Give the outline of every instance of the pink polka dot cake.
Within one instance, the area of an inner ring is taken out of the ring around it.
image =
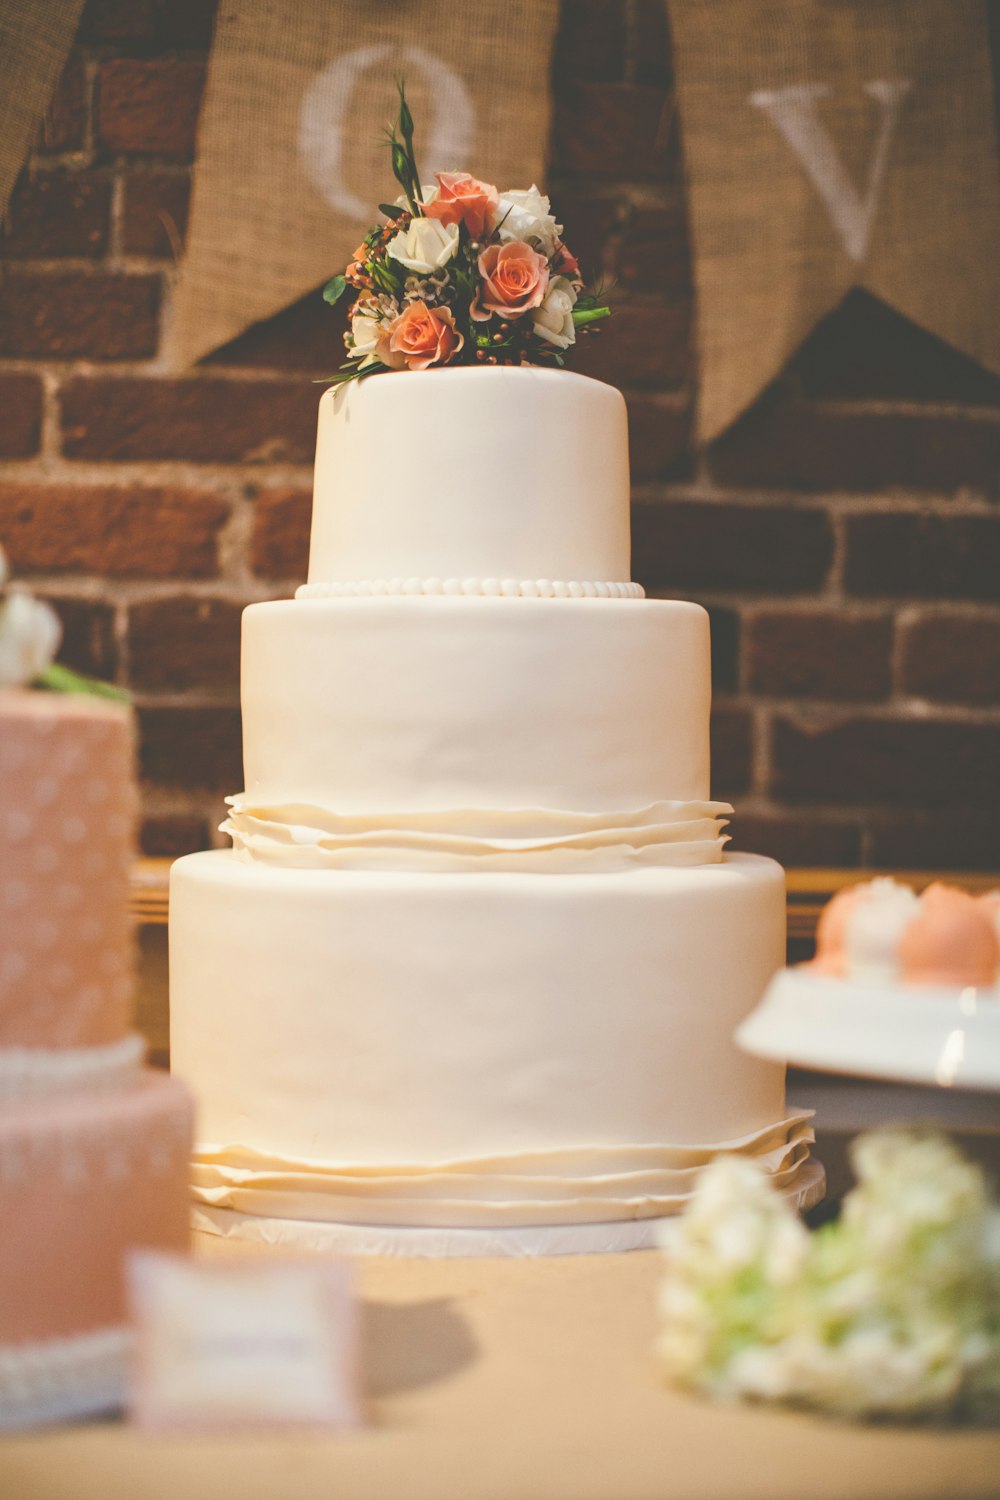
[[[192,1129],[190,1098],[179,1082],[142,1066],[144,1046],[131,1029],[133,946],[127,905],[135,805],[132,715],[126,706],[93,696],[6,687],[0,695],[0,1427],[73,1416],[114,1406],[121,1400],[128,1340],[123,1276],[126,1253],[135,1246],[183,1249],[188,1237],[187,1171]]]

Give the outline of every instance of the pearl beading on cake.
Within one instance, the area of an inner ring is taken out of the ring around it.
[[[639,599],[645,597],[642,585],[629,581],[583,581],[573,580],[473,578],[424,579],[414,577],[370,580],[342,580],[304,584],[295,591],[297,599],[410,595],[443,595],[475,597],[589,598],[610,599]]]
[[[88,1092],[118,1086],[131,1080],[141,1065],[145,1049],[143,1038],[131,1034],[120,1041],[101,1046],[58,1049],[19,1047],[0,1049],[0,1102],[35,1095],[57,1093],[80,1089]]]
[[[113,1326],[70,1337],[45,1340],[30,1344],[0,1347],[0,1430],[68,1419],[118,1408],[124,1400],[127,1360],[132,1334],[126,1326]]]

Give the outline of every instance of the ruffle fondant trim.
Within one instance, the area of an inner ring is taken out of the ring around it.
[[[307,583],[297,588],[296,599],[412,595],[459,595],[469,597],[500,597],[638,599],[646,597],[642,585],[629,581],[616,581],[474,578],[397,578],[387,579],[347,580]]]
[[[422,1225],[459,1228],[607,1222],[668,1215],[681,1211],[689,1200],[701,1168],[720,1155],[738,1155],[757,1161],[780,1190],[793,1190],[809,1158],[812,1112],[797,1112],[764,1129],[732,1141],[703,1146],[586,1147],[489,1157],[431,1165],[353,1166],[266,1154],[241,1146],[204,1145],[194,1153],[193,1196],[202,1205],[277,1218],[376,1225]]]
[[[66,1420],[113,1410],[123,1405],[131,1331],[124,1326],[112,1326],[81,1334],[16,1345],[0,1345],[0,1431]]]
[[[133,1080],[143,1061],[146,1045],[139,1035],[130,1035],[119,1041],[106,1045],[57,1049],[22,1047],[0,1048],[0,1103],[17,1098],[82,1090],[89,1092],[118,1087]]]
[[[325,808],[304,804],[259,805],[242,795],[226,799],[232,810],[220,829],[231,836],[236,850],[250,858],[297,868],[464,870],[592,872],[638,865],[697,865],[719,861],[728,836],[723,831],[731,806],[717,802],[660,802],[641,809],[605,814],[587,814],[535,809],[488,811],[451,810],[422,813],[385,813],[376,820],[370,815],[343,815]]]

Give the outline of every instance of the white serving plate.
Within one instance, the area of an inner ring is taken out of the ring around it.
[[[864,984],[813,973],[804,965],[782,970],[772,982],[760,1003],[735,1032],[738,1045],[755,1055],[816,1070],[951,1088],[1000,1091],[1000,990]]]

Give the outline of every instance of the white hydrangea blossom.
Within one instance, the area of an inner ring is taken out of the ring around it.
[[[1000,1214],[990,1207],[982,1174],[939,1135],[880,1130],[857,1140],[853,1155],[858,1184],[846,1200],[840,1220],[811,1235],[754,1164],[725,1158],[706,1169],[687,1212],[664,1241],[666,1272],[660,1289],[658,1355],[667,1376],[721,1398],[796,1402],[845,1416],[886,1415],[905,1417],[940,1414],[984,1403],[1000,1404]]]

